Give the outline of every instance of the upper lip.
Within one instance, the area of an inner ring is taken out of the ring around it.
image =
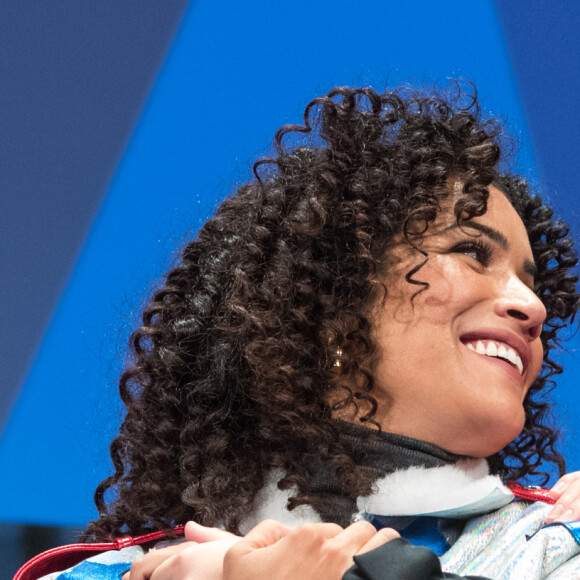
[[[464,344],[468,342],[474,342],[480,340],[491,340],[505,344],[512,348],[518,353],[523,365],[523,371],[522,375],[526,373],[531,358],[529,345],[524,339],[508,330],[498,329],[481,329],[479,330],[465,333],[460,337],[460,341]]]

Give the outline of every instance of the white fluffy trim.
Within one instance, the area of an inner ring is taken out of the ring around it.
[[[357,508],[362,512],[380,515],[432,515],[452,517],[467,517],[492,511],[510,503],[514,496],[503,484],[499,477],[490,475],[486,460],[466,459],[453,464],[435,468],[414,467],[389,474],[375,483],[376,492],[369,496],[358,498]],[[255,509],[243,522],[241,527],[244,534],[264,519],[274,519],[290,527],[297,527],[306,523],[318,522],[322,519],[311,506],[302,506],[292,511],[286,509],[287,502],[294,490],[279,490],[276,483],[284,476],[280,470],[274,470],[270,475],[266,484],[258,494],[254,503]]]
[[[253,527],[265,519],[273,519],[289,527],[297,527],[307,523],[320,522],[321,519],[317,512],[310,506],[306,505],[301,506],[291,511],[287,510],[286,507],[288,500],[295,492],[295,490],[282,490],[278,489],[277,484],[283,477],[283,472],[280,470],[273,470],[269,476],[265,485],[256,496],[252,513],[243,521],[240,527],[243,534],[247,533]]]
[[[464,459],[455,464],[432,468],[414,467],[389,474],[375,483],[376,492],[369,496],[358,498],[357,505],[362,512],[391,516],[428,514],[433,515],[466,516],[493,510],[503,506],[512,501],[513,495],[503,484],[498,476],[490,475],[486,460]]]

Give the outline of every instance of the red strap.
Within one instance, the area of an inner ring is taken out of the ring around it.
[[[110,542],[73,544],[57,547],[39,554],[24,564],[17,572],[12,580],[35,580],[47,574],[65,570],[79,563],[87,558],[109,550],[120,550],[128,546],[144,544],[165,538],[171,535],[182,535],[184,526],[179,526],[171,530],[154,532],[136,537],[127,536],[114,539]]]
[[[548,495],[550,490],[532,486],[523,486],[514,482],[508,481],[507,486],[517,498],[529,501],[539,501],[550,504],[554,504],[555,500]]]

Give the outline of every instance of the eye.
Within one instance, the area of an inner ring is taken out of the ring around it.
[[[457,244],[451,249],[451,253],[460,253],[472,258],[484,266],[488,265],[492,256],[493,251],[489,244],[482,240],[476,239],[474,240],[464,241]]]

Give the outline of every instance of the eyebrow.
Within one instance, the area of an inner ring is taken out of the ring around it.
[[[505,235],[499,231],[489,226],[476,222],[468,221],[470,222],[456,222],[445,229],[445,231],[448,231],[459,228],[470,228],[478,231],[497,243],[505,250],[509,250],[509,242]],[[526,258],[523,264],[524,271],[531,276],[535,278],[538,273],[538,269],[536,265],[533,261]]]

